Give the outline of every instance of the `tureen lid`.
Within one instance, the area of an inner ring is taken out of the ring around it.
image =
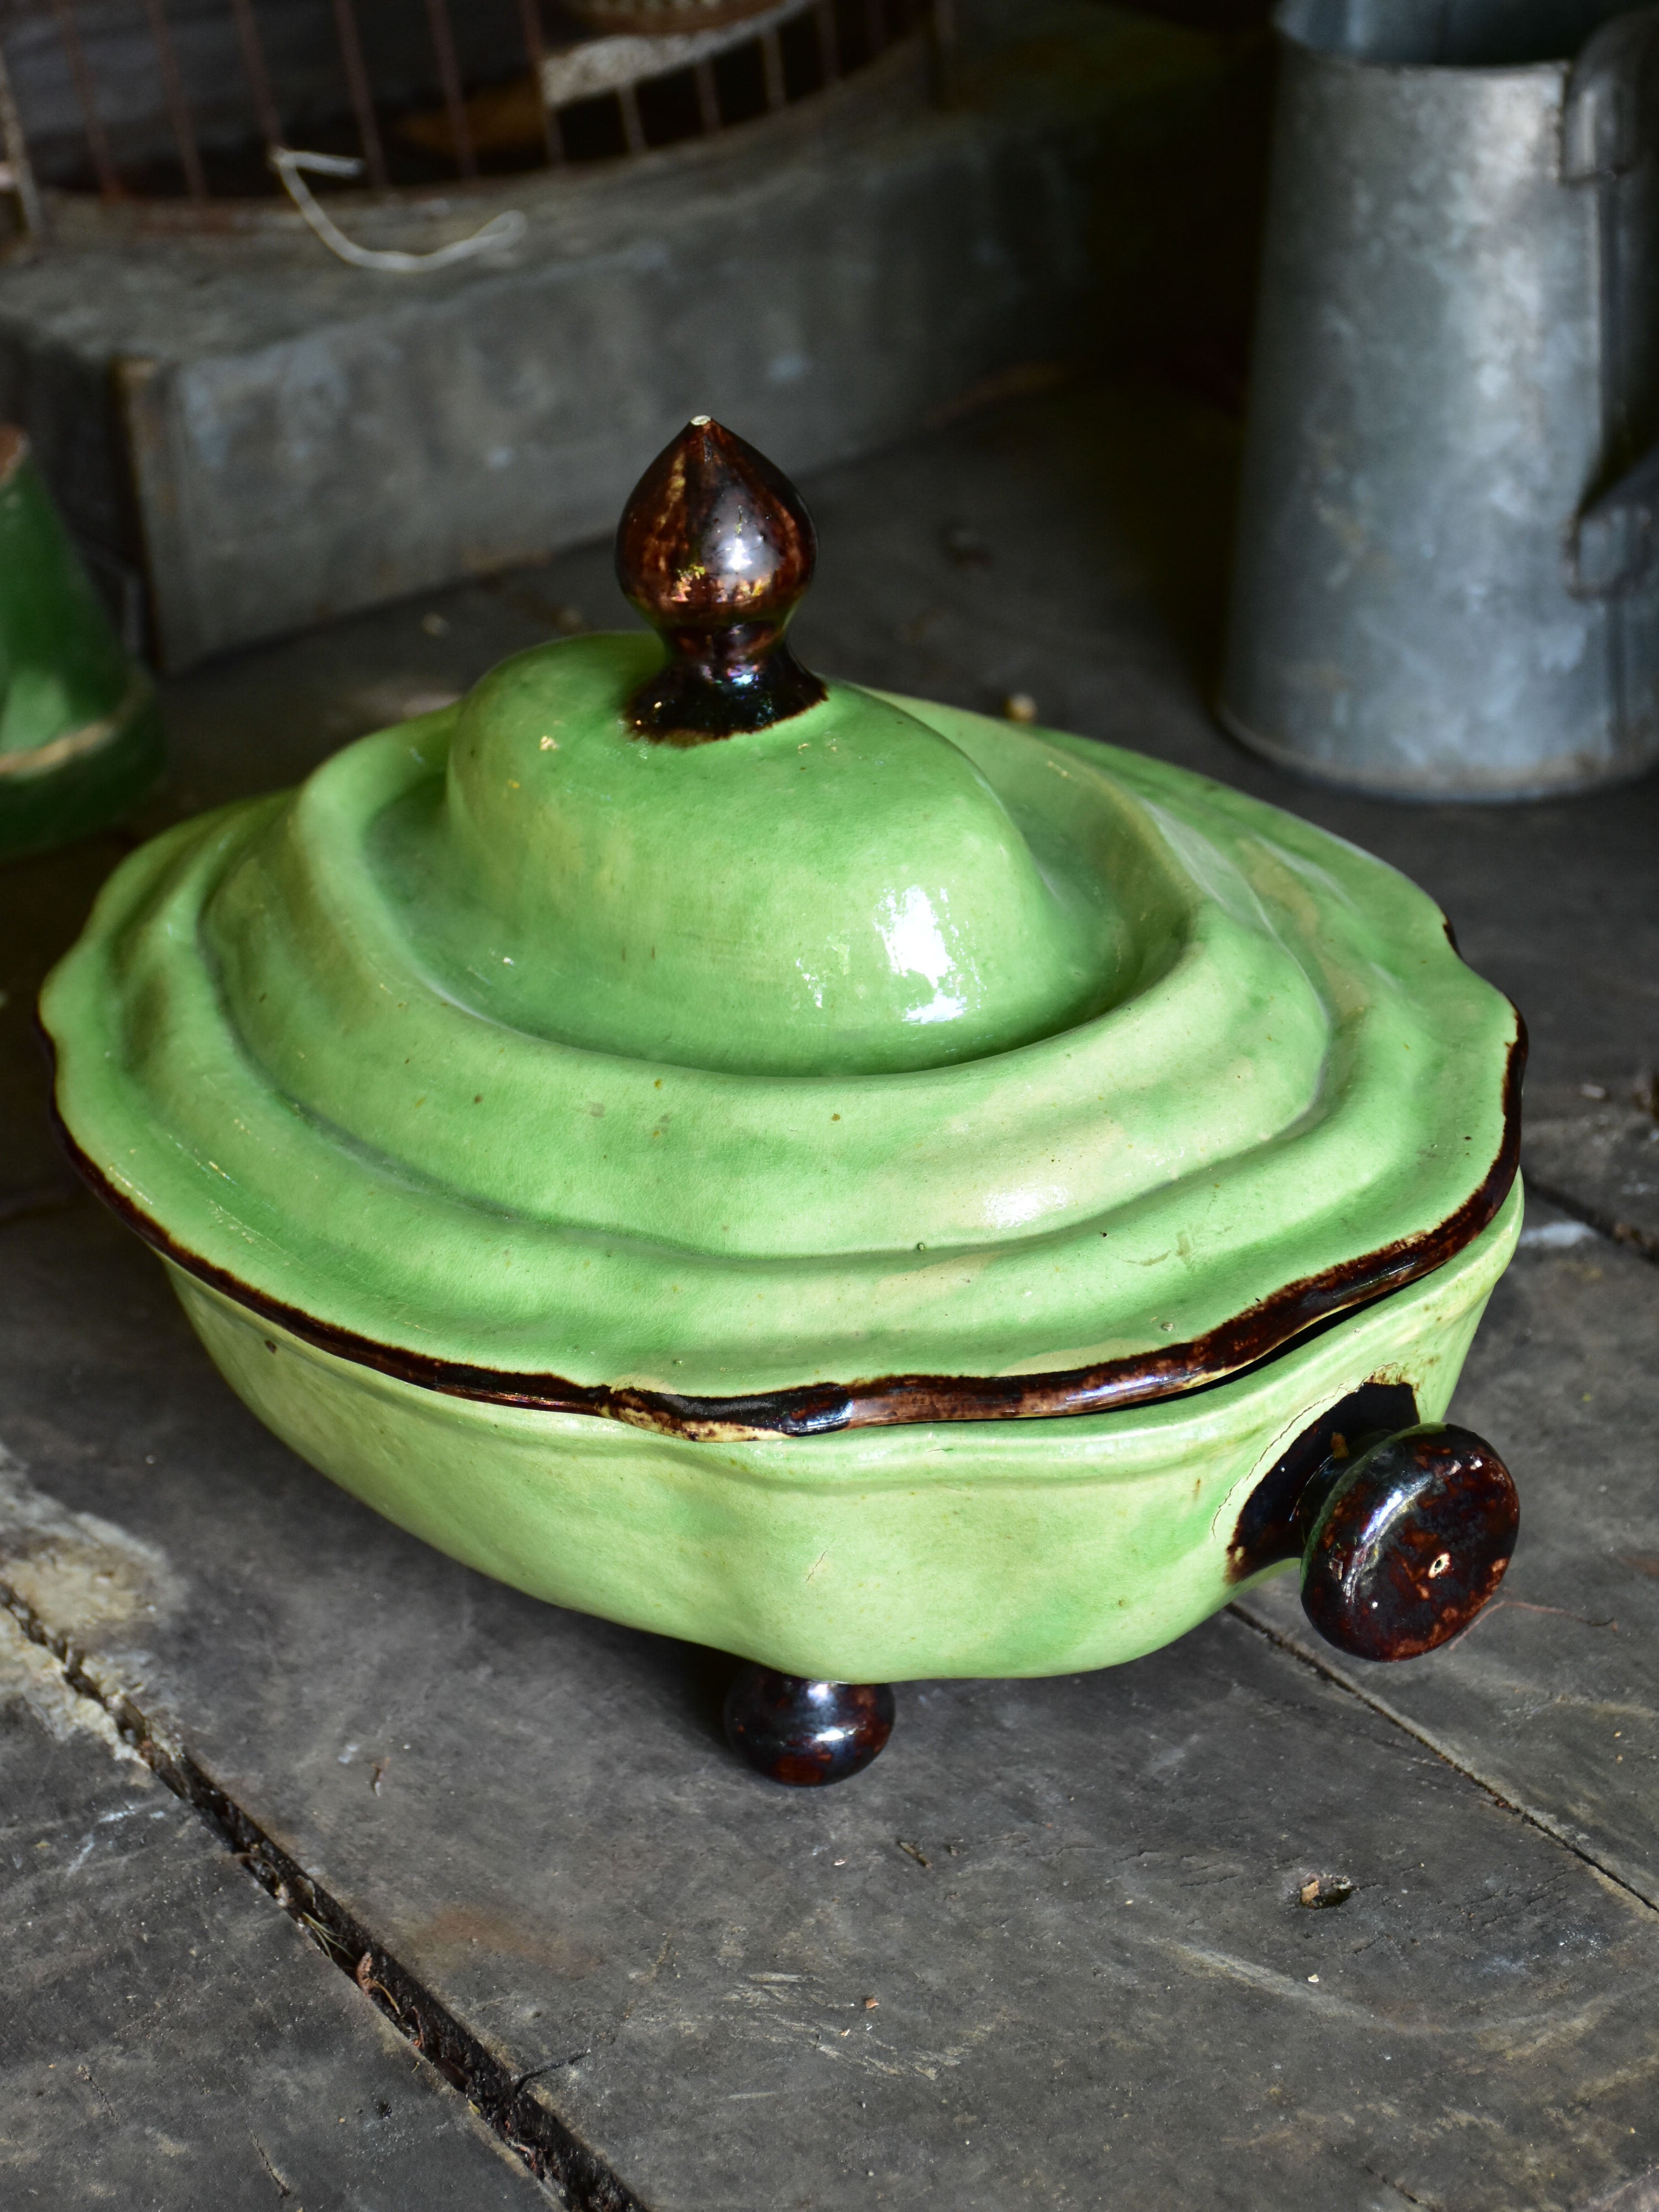
[[[348,746],[297,791],[187,823],[128,860],[43,996],[63,1123],[88,1173],[169,1257],[317,1344],[442,1390],[604,1414],[697,1435],[1099,1411],[1211,1382],[1447,1260],[1493,1218],[1515,1176],[1520,1032],[1515,1011],[1456,957],[1438,908],[1393,869],[1289,816],[1177,769],[1101,744],[818,679],[794,660],[785,630],[813,565],[812,527],[793,489],[744,441],[700,419],[647,471],[618,533],[623,586],[661,634],[578,636],[507,660],[459,703]]]

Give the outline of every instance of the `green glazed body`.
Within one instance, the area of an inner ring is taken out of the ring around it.
[[[900,1425],[734,1443],[694,1442],[599,1418],[479,1404],[419,1388],[317,1350],[174,1267],[173,1284],[212,1358],[252,1411],[301,1455],[386,1516],[469,1565],[551,1602],[746,1656],[795,1674],[848,1681],[1048,1674],[1107,1667],[1143,1656],[1193,1628],[1237,1595],[1228,1551],[1244,1500],[1301,1430],[1367,1380],[1409,1383],[1425,1419],[1443,1415],[1487,1297],[1512,1254],[1522,1213],[1518,1182],[1496,1220],[1454,1262],[1254,1371],[1216,1388],[1136,1409],[1079,1419]]]

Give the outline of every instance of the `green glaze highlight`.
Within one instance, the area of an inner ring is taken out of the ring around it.
[[[98,1174],[182,1250],[264,1299],[398,1352],[504,1372],[717,1397],[878,1375],[1029,1375],[1165,1350],[1220,1328],[1282,1288],[1442,1224],[1479,1190],[1502,1150],[1512,1009],[1452,953],[1437,908],[1395,871],[1279,811],[1119,749],[834,684],[824,704],[766,731],[684,749],[634,738],[622,712],[657,647],[632,636],[542,647],[503,665],[462,705],[348,747],[293,795],[239,806],[168,833],[124,864],[43,996],[65,1125]]]
[[[1247,1376],[1186,1397],[1094,1418],[871,1428],[807,1438],[699,1444],[598,1418],[476,1404],[428,1391],[319,1352],[174,1268],[174,1285],[206,1346],[234,1389],[290,1446],[376,1510],[466,1564],[550,1601],[738,1654],[800,1675],[855,1681],[1057,1674],[1116,1664],[1163,1646],[1236,1595],[1226,1552],[1246,1497],[1302,1430],[1364,1380],[1409,1382],[1425,1419],[1443,1417],[1486,1300],[1512,1253],[1522,1212],[1519,1184],[1488,1229],[1449,1265]]]
[[[372,848],[421,962],[456,993],[521,1030],[635,1060],[760,1075],[874,1075],[981,1057],[1069,1028],[1112,997],[1124,933],[1104,881],[1059,866],[1049,881],[998,792],[961,748],[896,704],[839,684],[823,704],[769,728],[689,749],[641,740],[621,727],[617,708],[661,659],[644,637],[586,640],[510,660],[483,681],[458,714],[445,789],[389,813]]]
[[[0,427],[0,856],[46,848],[105,826],[127,811],[158,778],[162,766],[161,732],[153,687],[145,673],[125,654],[31,458],[21,432]]]

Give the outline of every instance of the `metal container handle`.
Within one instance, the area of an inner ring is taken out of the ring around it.
[[[1565,185],[1593,185],[1598,192],[1604,422],[1607,446],[1602,482],[1572,520],[1565,550],[1568,589],[1578,599],[1618,598],[1639,586],[1652,568],[1659,512],[1659,437],[1651,421],[1638,418],[1632,393],[1644,380],[1631,374],[1636,320],[1659,285],[1659,270],[1640,265],[1631,248],[1629,199],[1642,170],[1659,158],[1659,5],[1649,5],[1613,18],[1588,40],[1571,71],[1563,106],[1561,175]]]
[[[1659,61],[1659,5],[1647,5],[1612,18],[1591,35],[1581,50],[1569,76],[1563,112],[1562,180],[1575,183],[1616,179],[1633,170],[1654,149],[1647,109],[1656,93],[1655,69]]]

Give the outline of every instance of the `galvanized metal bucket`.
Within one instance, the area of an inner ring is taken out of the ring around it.
[[[1222,708],[1227,725],[1254,750],[1323,781],[1402,796],[1481,799],[1538,796],[1634,776],[1659,759],[1659,5],[1620,11],[1607,0],[1283,0],[1275,16],[1284,51]]]

